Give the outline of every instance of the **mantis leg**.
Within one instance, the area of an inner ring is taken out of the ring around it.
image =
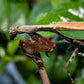
[[[33,58],[37,59],[41,59],[39,57],[35,56],[34,57],[32,53],[36,52],[31,49],[31,53],[32,51],[31,55],[30,53],[26,51],[24,47],[26,47],[26,42],[24,42],[24,39],[21,39],[19,45],[19,46],[26,56],[33,60],[35,62],[33,59]],[[26,40],[25,40],[25,41],[29,42]]]
[[[75,84],[75,82],[74,82],[68,69],[68,67],[71,63],[75,56],[78,54],[78,50],[80,49],[76,48],[75,48],[69,60],[66,65],[66,69],[71,80],[73,84]]]
[[[81,44],[84,45],[84,42],[82,41],[77,40],[73,40],[73,43]]]

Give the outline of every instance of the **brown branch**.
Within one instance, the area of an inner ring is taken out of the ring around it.
[[[77,56],[79,49],[77,48],[79,47],[75,48],[69,60],[66,65],[66,69],[70,78],[72,82],[72,84],[76,84],[75,83],[72,77],[68,68],[75,56]]]
[[[37,57],[36,62],[36,63],[38,67],[39,72],[41,76],[41,78],[43,82],[43,84],[50,84],[46,71],[43,63],[43,60],[42,60],[39,52],[35,53],[36,56],[40,58],[39,60]]]

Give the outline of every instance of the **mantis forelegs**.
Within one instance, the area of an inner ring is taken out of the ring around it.
[[[35,62],[33,59],[33,58],[37,59],[41,59],[39,57],[35,56],[33,56],[33,53],[36,52],[31,49],[29,50],[32,52],[27,52],[25,48],[23,47],[26,47],[26,43],[29,43],[29,41],[25,39],[21,39],[19,45],[19,46],[24,53],[24,54],[30,58]]]
[[[66,65],[66,68],[69,76],[73,84],[75,84],[75,82],[74,82],[68,69],[68,67],[71,63],[74,58],[78,53],[79,49],[77,48],[75,48],[69,60]]]

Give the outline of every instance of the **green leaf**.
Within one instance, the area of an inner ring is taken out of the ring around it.
[[[4,48],[1,46],[0,47],[0,55],[1,57],[5,56],[6,53]]]
[[[19,46],[19,40],[12,40],[14,41],[9,41],[7,47],[7,51],[10,55],[14,55],[14,54],[18,48]]]
[[[10,55],[14,55],[14,54],[19,47],[19,42],[21,38],[22,37],[19,37],[14,40],[9,41],[7,47],[7,51]]]
[[[80,17],[80,15],[83,15],[83,12],[81,12],[80,7],[82,6],[77,3],[72,1],[64,1],[62,2],[56,3],[55,7],[53,7],[52,12],[54,12],[65,18],[67,21],[84,21],[84,17]]]
[[[31,24],[33,19],[39,15],[39,14],[44,13],[50,12],[52,8],[52,6],[50,2],[51,1],[45,1],[47,2],[42,1],[41,2],[37,2],[34,6],[31,12],[30,13],[29,19],[28,20],[28,24]]]
[[[75,84],[84,84],[84,78],[82,78]]]
[[[34,24],[43,25],[48,24],[59,21],[62,21],[59,15],[55,13],[41,13],[41,14],[37,16],[37,17],[33,19],[32,24]]]
[[[55,33],[49,32],[45,31],[47,32],[42,31],[37,33],[39,33],[39,34],[46,38],[48,38],[52,36],[53,35],[57,35]]]
[[[71,38],[78,39],[84,39],[84,31],[73,31],[67,30],[63,31],[65,30],[60,30],[59,32],[64,35]]]

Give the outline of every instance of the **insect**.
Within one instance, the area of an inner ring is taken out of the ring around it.
[[[34,49],[38,51],[48,51],[46,50],[48,46],[48,44],[51,49],[50,51],[53,51],[53,48],[56,46],[48,40],[47,40],[43,37],[35,33],[35,32],[40,31],[48,31],[53,32],[58,34],[65,39],[70,42],[75,46],[75,48],[69,60],[66,65],[66,68],[69,76],[73,84],[75,84],[75,83],[72,78],[68,69],[68,67],[71,63],[73,58],[78,54],[79,48],[79,44],[83,44],[84,46],[84,22],[58,22],[53,24],[47,25],[35,25],[27,26],[29,25],[22,26],[18,28],[17,26],[10,28],[9,32],[10,30],[10,37],[11,39],[15,37],[17,34],[22,33],[27,33],[31,35],[29,36],[31,36],[33,40],[40,42],[41,48],[39,49],[34,47],[35,45],[34,46],[32,42],[32,45],[33,45],[32,49]],[[20,44],[24,44],[23,47],[24,45],[27,46],[28,43],[28,47],[29,47],[31,48],[30,44],[29,44],[30,41],[26,41]],[[44,42],[45,50],[43,47],[42,49],[42,45]],[[35,39],[36,38],[38,39]]]
[[[28,50],[31,50],[29,52],[30,55],[27,56],[31,58],[36,58],[36,57],[32,56],[34,54],[34,52],[36,52],[36,51],[46,51],[46,52],[52,52],[54,50],[54,47],[56,47],[56,45],[53,43],[51,41],[43,37],[40,35],[36,33],[31,33],[31,34],[29,34],[31,36],[32,40],[30,41],[30,40],[22,39],[20,40],[20,44],[19,45],[21,49],[23,50],[24,53],[28,54],[27,51],[24,49],[24,47],[28,47],[29,49]],[[30,56],[31,55],[31,56]]]

